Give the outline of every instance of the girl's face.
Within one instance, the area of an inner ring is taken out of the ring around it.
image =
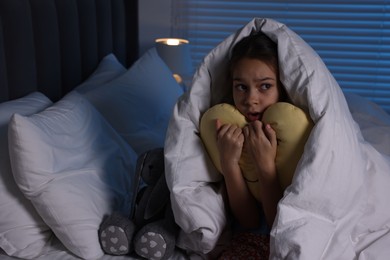
[[[251,122],[257,120],[261,120],[263,112],[271,105],[279,101],[281,90],[281,84],[279,83],[278,76],[272,68],[260,60],[248,58],[244,58],[239,60],[233,69],[232,73],[233,85],[233,97],[235,105],[240,112],[246,117],[247,121]]]

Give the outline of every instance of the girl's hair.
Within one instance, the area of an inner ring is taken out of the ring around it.
[[[243,58],[247,58],[256,59],[260,60],[265,63],[269,66],[275,71],[277,75],[279,74],[278,63],[278,59],[277,44],[262,32],[258,32],[258,33],[250,35],[244,38],[237,43],[233,48],[230,60],[229,68],[231,72],[239,60]]]
[[[277,44],[271,40],[268,36],[261,32],[247,36],[242,39],[233,47],[229,64],[230,76],[232,76],[233,70],[236,65],[241,59],[245,58],[256,59],[260,60],[265,63],[271,68],[273,69],[276,75],[279,75],[279,68],[278,55]],[[278,77],[278,84],[281,86],[280,91],[280,101],[289,101],[288,96],[285,89],[282,84]]]

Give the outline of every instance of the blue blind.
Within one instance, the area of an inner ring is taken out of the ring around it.
[[[345,92],[352,92],[368,98],[383,107],[386,111],[390,112],[390,0],[346,0],[310,1],[276,0],[270,1],[182,0],[172,0],[173,28],[172,35],[189,39],[191,44],[193,63],[196,68],[205,55],[218,44],[255,17],[270,18],[277,20],[285,24],[297,33],[316,50]]]

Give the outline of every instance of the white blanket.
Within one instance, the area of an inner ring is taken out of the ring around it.
[[[204,61],[195,74],[191,89],[176,105],[169,127],[165,145],[167,182],[170,189],[175,218],[182,230],[178,243],[181,248],[200,253],[208,253],[218,244],[218,240],[227,222],[221,186],[221,176],[212,164],[198,135],[200,116],[211,106],[222,101],[230,85],[226,83],[227,63],[232,46],[243,37],[254,31],[263,31],[278,44],[278,49],[281,80],[294,104],[309,112],[315,126],[306,144],[304,153],[299,163],[292,183],[286,190],[278,208],[278,213],[271,232],[271,259],[385,259],[390,255],[390,159],[365,140],[350,112],[343,92],[318,55],[296,34],[284,25],[270,19],[254,19],[240,30],[226,39],[205,57]]]

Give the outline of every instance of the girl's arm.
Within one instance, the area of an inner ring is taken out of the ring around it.
[[[277,206],[279,201],[282,197],[282,190],[278,178],[274,176],[276,176],[276,169],[271,172],[262,172],[259,168],[259,186],[261,202],[268,226],[271,228],[275,219],[277,212]]]
[[[277,212],[277,205],[283,194],[283,192],[279,183],[275,162],[277,145],[276,134],[270,125],[266,125],[264,129],[261,121],[254,121],[244,128],[245,144],[256,166],[259,182],[259,189],[262,206],[268,225],[271,229]]]
[[[244,141],[244,137],[242,131],[242,129],[234,125],[222,125],[218,119],[216,123],[217,135],[217,143],[221,161],[222,173],[224,175],[225,183],[227,190],[229,205],[234,216],[240,224],[242,226],[246,228],[251,228],[258,227],[260,223],[260,217],[256,201],[250,192],[242,175],[242,173],[238,163],[240,158]]]
[[[243,228],[255,228],[259,227],[260,223],[260,217],[259,210],[257,206],[257,202],[250,192],[242,176],[241,170],[238,165],[230,167],[225,164],[222,168],[225,179],[225,183],[227,191],[229,203],[230,208],[234,216]]]

